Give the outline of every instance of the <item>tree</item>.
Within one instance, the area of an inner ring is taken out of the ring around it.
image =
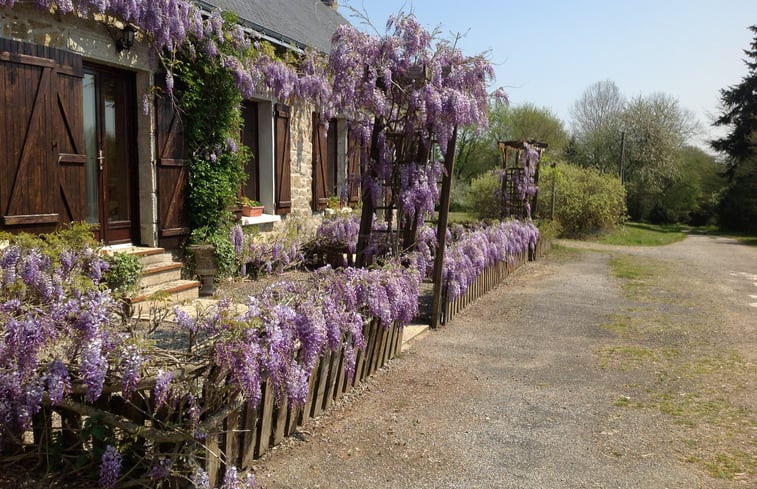
[[[713,223],[716,218],[716,204],[720,193],[725,186],[726,181],[722,175],[723,167],[713,156],[696,147],[686,145],[678,154],[678,170],[675,177],[666,180],[664,187],[657,197],[649,216],[649,221],[662,223],[685,222],[694,225],[704,225]]]
[[[688,139],[697,132],[698,125],[690,112],[680,107],[676,99],[666,94],[658,93],[652,95],[635,97],[627,106],[621,117],[622,125],[626,135],[626,150],[625,167],[623,171],[628,197],[628,206],[631,217],[635,219],[647,219],[668,185],[680,178],[681,162],[680,153]]]
[[[597,82],[586,89],[582,95],[574,104],[571,109],[573,131],[576,143],[573,147],[574,151],[574,162],[583,166],[593,167],[605,172],[618,172],[622,127],[622,116],[627,102],[615,83],[609,80]]]
[[[755,135],[757,131],[757,24],[748,28],[755,34],[750,50],[743,50],[750,60],[744,60],[748,68],[748,73],[739,84],[721,90],[721,102],[723,106],[723,112],[713,125],[729,127],[730,132],[724,137],[711,141],[711,146],[716,150],[728,154],[728,174],[732,177],[737,166],[742,163],[754,158],[757,153],[757,139]]]
[[[539,107],[529,103],[518,106],[510,106],[503,104],[491,103],[489,107],[489,129],[481,135],[476,134],[475,128],[468,128],[459,134],[455,178],[459,181],[469,182],[473,178],[501,164],[501,157],[497,145],[498,141],[513,140],[532,140],[547,143],[547,154],[559,156],[567,144],[568,138],[562,122],[549,108]]]
[[[739,84],[721,90],[722,113],[713,125],[729,127],[729,133],[724,137],[711,141],[711,147],[727,155],[726,166],[726,174],[731,182],[722,199],[720,210],[720,225],[737,230],[757,233],[757,24],[749,27],[755,36],[748,50],[744,51],[747,56],[745,63],[749,71]]]

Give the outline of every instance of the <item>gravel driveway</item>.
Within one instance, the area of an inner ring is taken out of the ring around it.
[[[757,310],[757,250],[728,239],[693,236],[677,244],[655,248],[627,248],[564,241],[555,255],[524,266],[505,283],[460,314],[450,325],[429,334],[325,416],[309,422],[295,437],[278,447],[255,465],[259,485],[265,488],[708,488],[755,487],[755,365]],[[612,263],[620,258],[648,268],[646,278],[631,284],[612,275]],[[566,252],[565,245],[583,249]]]

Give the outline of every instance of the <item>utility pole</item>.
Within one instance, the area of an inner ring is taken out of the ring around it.
[[[622,131],[621,140],[620,162],[619,163],[619,177],[622,185],[624,183],[624,179],[625,149],[625,131]]]

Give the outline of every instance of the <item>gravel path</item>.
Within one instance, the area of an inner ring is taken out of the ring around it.
[[[592,249],[544,259],[521,268],[509,281],[468,308],[447,327],[430,333],[327,415],[308,423],[296,436],[271,452],[255,466],[259,485],[265,488],[704,488],[752,487],[755,450],[755,337],[757,292],[757,250],[728,240],[694,236],[674,245],[657,248],[625,248],[571,243],[567,245]],[[693,423],[681,423],[689,412],[670,414],[656,392],[686,392],[709,393],[703,384],[717,381],[731,404],[737,407],[733,430],[692,410]],[[630,297],[611,272],[611,258],[622,254],[666,271],[648,288],[654,297]],[[752,468],[716,479],[693,457],[724,452],[724,443],[746,451]],[[693,363],[688,353],[707,356],[736,355],[727,380],[676,369]],[[645,319],[629,330],[608,327],[620,313]],[[668,326],[651,331],[663,316]],[[616,352],[653,352],[623,357]],[[746,433],[720,436],[745,427]],[[681,352],[657,357],[657,352]]]

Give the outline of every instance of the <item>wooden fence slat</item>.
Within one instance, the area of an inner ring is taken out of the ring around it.
[[[301,407],[288,406],[287,411],[285,431],[286,436],[289,437],[295,433],[298,426],[298,421],[301,415],[302,409]]]
[[[308,396],[305,405],[301,410],[298,422],[301,425],[305,423],[310,417],[311,409],[315,395],[315,383],[317,379],[317,375],[320,367],[320,359],[314,367],[310,374],[309,381]]]
[[[383,329],[383,326],[380,321],[377,320],[376,322],[374,338],[371,350],[370,363],[369,362],[368,375],[370,376],[376,371],[378,359],[378,354],[380,347],[380,340]]]
[[[260,429],[257,437],[255,454],[258,458],[269,450],[272,433],[274,398],[271,379],[268,379],[263,385],[261,418]]]
[[[385,366],[392,358],[391,351],[392,353],[392,348],[394,344],[395,336],[397,328],[396,323],[392,323],[392,324],[387,333],[387,339],[384,353],[383,358],[383,362]]]
[[[240,415],[238,410],[231,413],[225,420],[225,460],[226,464],[230,463],[236,466],[240,466],[241,459],[239,447],[238,427]]]
[[[262,405],[260,404],[253,409],[249,403],[245,405],[243,412],[244,414],[244,429],[242,445],[242,458],[241,467],[246,468],[251,465],[255,457],[256,440],[257,436],[260,417],[258,413]]]
[[[213,431],[207,434],[205,444],[207,453],[206,464],[206,470],[210,483],[210,487],[214,487],[220,483],[222,479],[222,475],[220,473],[222,466],[220,457],[219,434],[217,431]]]
[[[355,387],[360,381],[360,376],[362,369],[362,365],[364,364],[365,354],[365,350],[359,350],[356,352],[355,369],[350,386]]]
[[[327,351],[322,357],[317,382],[316,394],[313,400],[311,411],[311,416],[316,417],[321,414],[323,407],[323,397],[325,393],[328,374],[330,366],[331,356],[331,352]]]
[[[381,334],[379,339],[377,360],[376,363],[376,369],[383,367],[385,364],[385,355],[387,339],[389,331],[390,326],[382,325],[381,330]]]
[[[287,415],[287,397],[284,395],[275,407],[272,417],[274,422],[273,429],[273,439],[272,446],[278,445],[283,439],[285,434]]]
[[[368,377],[371,373],[371,366],[373,359],[373,354],[375,349],[375,345],[376,337],[379,326],[379,321],[373,320],[370,324],[370,332],[366,346],[366,352],[365,361],[361,375],[361,381]]]
[[[334,401],[338,401],[343,395],[346,390],[347,382],[346,361],[346,357],[344,349],[342,345],[339,364],[337,372],[337,376],[335,384],[334,395]]]
[[[323,411],[327,411],[333,403],[333,397],[336,384],[336,379],[339,365],[342,353],[343,353],[341,347],[339,350],[331,352],[330,358],[330,362],[325,385],[323,401],[322,407]]]

